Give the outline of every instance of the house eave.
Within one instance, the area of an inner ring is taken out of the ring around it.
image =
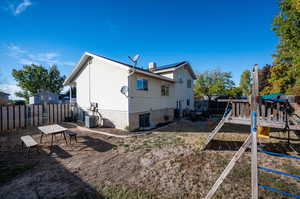
[[[86,51],[81,57],[79,61],[78,62],[75,67],[67,78],[64,82],[63,84],[64,86],[68,85],[72,85],[75,83],[73,82],[77,75],[79,73],[83,66],[83,62],[84,64],[88,59],[88,55]]]
[[[138,69],[140,68],[134,68],[133,66],[123,63],[116,61],[115,61],[111,59],[96,55],[91,53],[85,52],[82,56],[74,69],[67,78],[64,82],[63,86],[70,85],[74,85],[74,81],[84,66],[87,60],[88,62],[89,57],[93,57],[101,59],[122,67],[125,69],[135,70],[136,72],[152,77],[160,79],[166,81],[170,82],[174,82],[174,80],[149,71]]]

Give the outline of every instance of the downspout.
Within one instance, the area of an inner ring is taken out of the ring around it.
[[[71,105],[72,95],[72,86],[70,84],[70,91],[69,96],[70,94],[69,98],[70,98],[69,102]]]
[[[90,61],[88,58],[89,75],[89,102],[91,105],[91,76],[90,65]]]

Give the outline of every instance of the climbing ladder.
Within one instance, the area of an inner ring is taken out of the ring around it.
[[[211,189],[207,195],[206,195],[205,199],[210,199],[214,194],[217,190],[218,188],[229,173],[234,166],[236,162],[240,159],[241,156],[250,145],[251,143],[252,135],[250,134],[247,138],[246,140],[242,146],[239,150],[234,156],[230,162],[226,167]]]
[[[211,132],[206,141],[202,147],[201,150],[205,150],[207,146],[214,137],[219,131],[228,119],[230,117],[232,110],[229,110],[231,111],[226,114],[228,115],[223,116],[222,120],[221,120],[212,132]]]

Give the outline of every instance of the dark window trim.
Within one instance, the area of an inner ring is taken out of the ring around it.
[[[161,85],[161,96],[170,96],[170,87],[167,85]]]
[[[139,128],[145,128],[150,127],[150,113],[143,113],[145,114],[140,114],[139,117]]]
[[[187,81],[187,88],[192,88],[192,81],[193,80],[189,79]]]

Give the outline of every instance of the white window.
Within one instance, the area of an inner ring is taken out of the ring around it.
[[[136,89],[139,90],[148,90],[148,80],[141,78],[139,79],[137,79],[136,82]]]

